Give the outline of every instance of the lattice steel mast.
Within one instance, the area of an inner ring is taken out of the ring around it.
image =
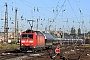
[[[5,18],[4,31],[4,41],[7,42],[8,42],[8,28],[9,30],[8,25],[8,7],[7,3],[5,3],[6,9],[5,14]]]

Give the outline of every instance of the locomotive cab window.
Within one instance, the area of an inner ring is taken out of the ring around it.
[[[33,38],[33,34],[22,34],[22,38]]]
[[[28,34],[28,38],[33,38],[33,34]]]
[[[22,38],[27,38],[27,34],[22,34]]]

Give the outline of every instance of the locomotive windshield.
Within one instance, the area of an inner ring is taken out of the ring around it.
[[[27,38],[27,34],[22,34],[22,38]]]
[[[33,34],[28,34],[28,38],[33,38]]]
[[[33,34],[22,34],[22,38],[33,38]]]

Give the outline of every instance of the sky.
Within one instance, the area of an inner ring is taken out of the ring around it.
[[[55,27],[57,31],[60,30],[62,30],[66,32],[70,32],[71,27],[74,27],[76,30],[76,32],[79,27],[82,29],[82,32],[86,32],[90,31],[90,27],[89,29],[90,23],[90,6],[89,8],[90,4],[90,0],[0,0],[0,19],[4,19],[5,15],[5,9],[6,11],[5,3],[7,3],[8,7],[8,27],[10,28],[9,31],[14,31],[15,29],[15,9],[19,10],[18,11],[17,18],[19,24],[18,27],[19,25],[19,30],[21,30],[22,28],[23,31],[31,27],[30,26],[30,25],[28,21],[26,20],[34,20],[33,25],[33,29],[36,30],[37,20],[38,18],[38,30],[45,30],[46,27],[48,31],[49,30],[49,26],[50,26],[50,30],[55,30]],[[4,31],[3,27],[4,25],[4,20],[0,20],[0,31]],[[23,16],[23,20],[21,20],[21,16]]]

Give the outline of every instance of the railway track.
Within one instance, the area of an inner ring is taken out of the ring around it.
[[[9,51],[1,51],[0,56],[0,60],[17,60],[24,59],[29,57],[30,58],[38,57],[42,56],[48,56],[50,54],[47,54],[46,50],[45,50],[41,52],[39,51],[35,53],[29,52],[31,51],[26,52],[22,52],[19,50],[9,50],[11,51],[7,50]],[[45,55],[45,54],[46,54],[47,55]]]
[[[65,60],[66,58],[67,60],[79,60],[79,59],[84,60],[85,57],[88,57],[89,58],[90,57],[90,54],[89,53],[90,53],[90,48],[87,51],[86,48],[83,49],[83,48],[79,48],[74,50],[71,47],[67,47],[67,48],[63,47],[61,48],[61,52],[60,55],[57,55],[55,56],[54,50],[55,48],[52,49],[47,49],[42,51],[38,51],[38,52],[33,53],[29,51],[28,52],[22,52],[18,50],[13,50],[13,51],[10,50],[10,51],[5,51],[5,52],[2,52],[2,53],[0,52],[0,60]],[[86,56],[84,57],[84,56]],[[54,56],[55,56],[55,57]],[[54,57],[54,58],[53,58]]]
[[[55,47],[54,49],[48,49],[41,51],[35,52],[37,53],[27,52],[22,52],[18,50],[9,50],[5,51],[7,50],[1,52],[3,53],[0,53],[0,60],[27,60],[30,59],[28,60],[32,59],[31,60],[35,58],[38,58],[36,59],[40,58],[44,59],[45,58],[53,59],[51,58],[55,55],[54,51]]]

